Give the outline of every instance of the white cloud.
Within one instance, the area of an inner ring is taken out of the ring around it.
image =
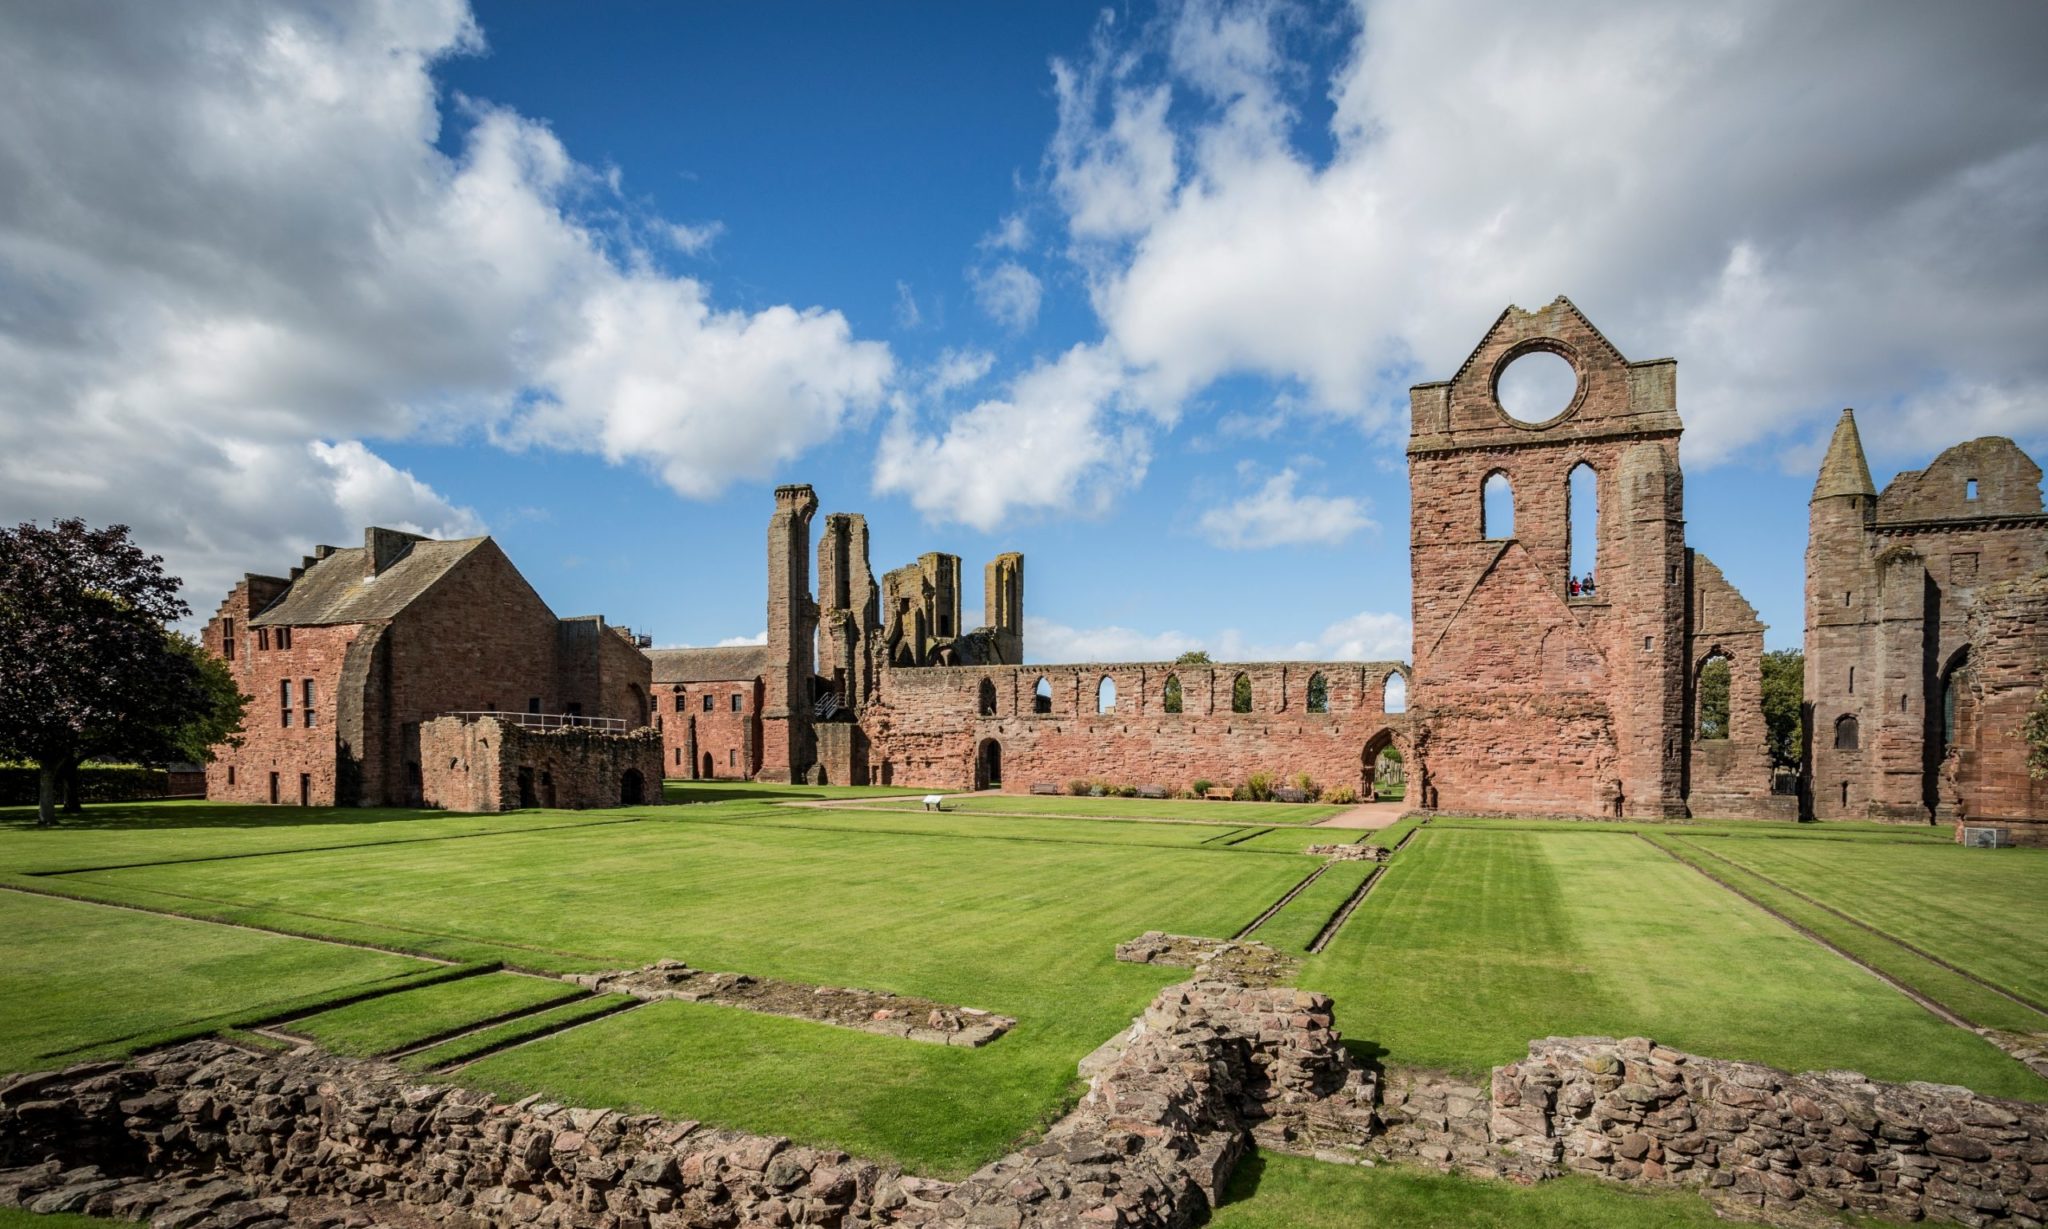
[[[1042,296],[1042,284],[1034,274],[1015,262],[1006,261],[992,268],[970,270],[970,277],[979,305],[996,322],[1013,331],[1025,331],[1036,322]]]
[[[718,641],[716,647],[736,647],[766,645],[769,640],[765,629],[747,637],[727,637]]]
[[[925,381],[925,389],[928,396],[938,397],[978,383],[994,368],[995,356],[989,351],[971,347],[963,350],[946,350],[932,366]]]
[[[1361,529],[1374,527],[1374,523],[1366,514],[1364,501],[1354,497],[1322,496],[1296,493],[1298,474],[1288,467],[1268,478],[1256,491],[1227,504],[1206,510],[1198,519],[1198,526],[1205,538],[1216,546],[1234,550],[1259,549],[1277,546],[1313,544],[1337,546]]]
[[[1189,4],[1145,31],[1118,38],[1103,24],[1085,61],[1054,65],[1058,125],[1047,152],[1050,199],[1063,212],[1110,347],[1129,365],[1128,397],[1170,408],[1220,377],[1251,372],[1302,385],[1305,408],[1392,433],[1405,424],[1405,384],[1451,374],[1501,307],[1570,295],[1632,357],[1679,356],[1689,459],[1706,463],[1763,443],[1777,451],[1826,427],[1841,404],[1858,404],[1873,446],[1929,454],[1922,423],[1941,422],[1940,442],[1983,428],[2048,439],[2048,210],[2048,84],[2035,50],[2048,40],[2048,8],[2021,0],[1973,5],[1965,16],[1921,4],[1762,0],[1719,6],[1457,5],[1380,0],[1357,6],[1355,45],[1326,88],[1337,104],[1326,151],[1312,153],[1285,98],[1304,95],[1301,48],[1323,36],[1286,6]]]
[[[988,399],[950,418],[940,433],[928,435],[906,411],[897,413],[885,428],[877,456],[874,485],[877,492],[902,494],[930,520],[953,520],[992,532],[1014,511],[1090,512],[1104,509],[1115,494],[1141,481],[1150,458],[1145,438],[1111,418],[1112,403],[1125,377],[1116,358],[1097,348],[1078,345],[1055,360],[1039,364],[1011,382],[1006,396]]]
[[[1148,633],[1120,626],[1080,629],[1038,616],[1026,615],[1024,640],[1027,657],[1034,663],[1066,663],[1108,661],[1167,661],[1193,649],[1207,651],[1218,663],[1287,660],[1408,661],[1413,641],[1410,620],[1401,614],[1368,610],[1326,626],[1315,638],[1285,643],[1255,642],[1236,629],[1222,629],[1203,637],[1176,630]]]
[[[688,495],[754,476],[878,406],[894,369],[886,347],[856,339],[838,313],[785,307],[721,312],[701,281],[661,274],[654,250],[701,251],[718,226],[639,218],[622,200],[618,178],[580,165],[543,124],[470,99],[445,112],[431,76],[436,61],[481,47],[467,8],[452,0],[342,5],[227,3],[192,6],[0,6],[0,316],[0,516],[126,520],[188,580],[194,604],[206,604],[243,569],[280,567],[317,541],[350,541],[367,521],[472,532],[476,518],[376,456],[375,440],[488,433],[502,441],[581,450],[647,465]],[[438,148],[444,121],[467,123],[451,155]]]
[[[1019,211],[1005,216],[997,228],[980,241],[980,246],[991,249],[1015,252],[1021,252],[1029,246],[1031,239],[1029,224],[1023,212]]]

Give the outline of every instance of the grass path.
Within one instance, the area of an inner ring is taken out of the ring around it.
[[[1711,881],[1639,840],[1595,833],[1572,839],[1509,831],[1459,831],[1430,825],[1393,861],[1367,904],[1305,969],[1301,984],[1334,994],[1346,1036],[1385,1051],[1390,1062],[1441,1067],[1473,1075],[1524,1055],[1529,1039],[1562,1034],[1650,1035],[1663,1043],[1706,1055],[1757,1061],[1793,1070],[1849,1067],[1886,1080],[1928,1079],[1959,1083],[1996,1095],[2048,1099],[2048,1086],[1972,1033],[1946,1025],[1888,987]]]

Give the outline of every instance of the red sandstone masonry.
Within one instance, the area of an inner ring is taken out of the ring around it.
[[[1007,792],[1026,793],[1033,782],[1103,777],[1117,784],[1185,787],[1198,778],[1234,786],[1253,773],[1308,773],[1324,786],[1369,787],[1372,760],[1384,745],[1408,746],[1408,718],[1383,712],[1385,678],[1406,671],[1402,663],[1291,663],[1188,665],[1168,663],[1105,663],[1018,667],[891,668],[882,670],[876,701],[863,716],[871,776],[882,783],[916,787],[976,788],[984,742],[1000,745],[1002,785]],[[1231,712],[1233,679],[1241,672],[1252,681],[1252,713]],[[1327,683],[1327,713],[1308,712],[1309,680],[1319,672]],[[1098,688],[1105,677],[1116,685],[1116,707],[1109,713],[1096,712]],[[1168,677],[1181,682],[1183,712],[1163,711]],[[1038,679],[1052,684],[1052,712],[1032,712]],[[995,713],[980,715],[983,681],[995,689]]]

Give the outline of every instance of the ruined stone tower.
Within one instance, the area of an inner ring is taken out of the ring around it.
[[[811,714],[818,608],[810,592],[810,523],[819,503],[810,485],[785,485],[775,490],[775,509],[768,528],[767,660],[762,719],[761,780],[783,782],[802,781],[816,758]]]
[[[819,621],[819,675],[840,704],[857,713],[872,695],[875,640],[879,625],[879,593],[870,567],[867,523],[861,514],[828,513],[818,547]]]
[[[1753,814],[1772,809],[1758,696],[1763,625],[1718,571],[1685,548],[1674,360],[1628,361],[1566,298],[1535,311],[1507,308],[1452,380],[1413,388],[1410,461],[1415,663],[1409,710],[1418,728],[1419,773],[1409,768],[1425,808],[1457,812],[1671,817],[1687,815],[1689,788],[1716,814]],[[1576,384],[1563,408],[1541,422],[1518,421],[1498,399],[1501,377],[1511,364],[1534,353],[1554,354],[1569,364]],[[1714,656],[1730,658],[1741,700],[1726,746],[1695,754],[1690,708],[1698,669]],[[1592,525],[1573,525],[1569,485],[1581,466],[1590,471],[1598,502]],[[1573,534],[1595,534],[1593,594],[1573,592]],[[1487,526],[1483,493],[1490,481],[1504,481],[1511,490],[1512,526]]]
[[[2040,661],[2048,649],[2048,516],[2043,515],[2040,468],[2008,438],[1985,437],[1949,447],[1925,469],[1900,472],[1880,494],[1874,487],[1853,413],[1844,410],[1818,475],[1810,505],[1806,598],[1807,787],[1814,816],[1912,822],[1954,818],[2024,819],[2042,814],[2048,793],[2027,775],[2021,726],[2040,686]]]
[[[990,635],[995,663],[1018,664],[1022,662],[1023,624],[1023,557],[1021,553],[1009,552],[997,556],[985,567],[984,614],[985,626]]]

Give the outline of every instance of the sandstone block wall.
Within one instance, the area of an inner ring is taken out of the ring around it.
[[[672,778],[750,780],[759,768],[762,743],[762,706],[766,695],[761,678],[699,682],[659,687],[656,698],[664,747],[664,774]],[[710,697],[710,709],[705,707],[705,697]]]
[[[300,803],[300,776],[307,777],[307,803],[316,806],[333,806],[345,800],[340,745],[346,715],[344,666],[362,625],[293,628],[289,648],[260,648],[256,636],[240,630],[235,671],[237,686],[252,699],[245,716],[241,748],[223,747],[206,770],[206,792],[210,799],[243,803]],[[304,684],[313,680],[315,725],[305,725]],[[290,724],[284,724],[281,687],[288,683],[291,689]],[[277,775],[278,794],[271,797],[271,774]],[[246,627],[246,620],[236,620],[237,629]]]
[[[987,784],[988,745],[997,746],[1003,790],[1027,793],[1033,782],[1102,777],[1119,784],[1185,787],[1198,778],[1233,786],[1253,773],[1308,773],[1325,787],[1369,788],[1372,761],[1385,745],[1407,746],[1407,719],[1384,711],[1386,677],[1407,672],[1401,663],[1266,663],[1181,666],[1170,663],[1103,663],[1053,666],[884,669],[875,703],[863,714],[870,778],[881,783],[919,787],[974,788]],[[1251,713],[1232,712],[1233,681],[1241,673],[1251,681]],[[1320,673],[1326,686],[1327,712],[1309,712],[1309,681]],[[1164,711],[1168,678],[1180,682],[1182,712]],[[1115,706],[1108,712],[1096,711],[1105,678],[1115,687]],[[1039,679],[1051,689],[1050,712],[1034,712]]]
[[[495,812],[517,809],[523,805],[577,809],[621,806],[637,792],[637,806],[662,803],[661,736],[649,726],[629,733],[609,733],[587,727],[523,728],[512,718],[445,716],[422,724],[418,735],[423,765],[423,805],[454,811]]]
[[[2038,1225],[2048,1218],[2048,1106],[1983,1098],[1963,1089],[1932,1084],[1883,1084],[1844,1072],[1792,1074],[1755,1064],[1705,1059],[1655,1045],[1647,1039],[1553,1038],[1531,1044],[1529,1059],[1494,1071],[1490,1129],[1495,1145],[1524,1157],[1614,1181],[1705,1186],[1712,1196],[1778,1214],[1810,1207],[1916,1220],[1929,1216],[1972,1225]]]

